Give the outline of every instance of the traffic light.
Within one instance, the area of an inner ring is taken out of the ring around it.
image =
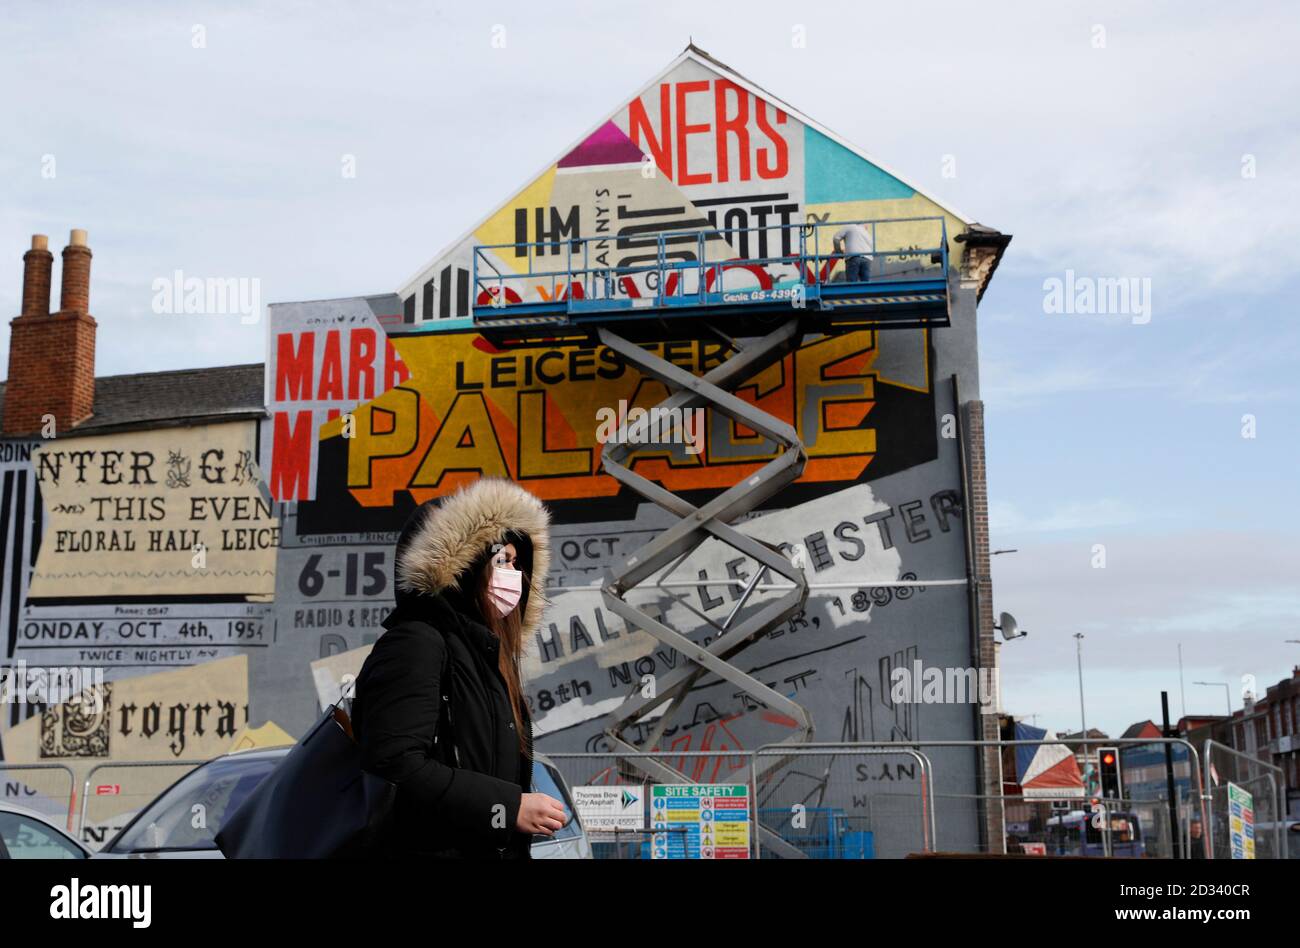
[[[1122,784],[1118,749],[1114,747],[1101,747],[1098,753],[1098,771],[1100,783],[1100,795],[1104,798],[1118,799],[1122,798]]]

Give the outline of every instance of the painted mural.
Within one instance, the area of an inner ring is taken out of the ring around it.
[[[400,300],[391,294],[364,298],[272,305],[267,344],[267,397],[271,423],[264,429],[262,452],[271,494],[278,500],[307,500],[315,495],[318,453],[316,449],[320,426],[406,380],[410,373],[385,333],[384,323],[400,319]]]
[[[95,775],[80,839],[92,847],[99,845],[136,810],[191,767],[173,762],[205,759],[226,751],[248,720],[250,664],[270,657],[278,644],[272,598],[281,537],[276,505],[258,484],[260,425],[253,420],[203,426],[177,427],[4,444],[0,524],[5,536],[1,606],[5,617],[0,713],[0,797],[65,820],[71,807],[78,828],[84,780]],[[144,768],[103,768],[127,761],[150,761]]]
[[[71,808],[83,843],[97,849],[135,813],[200,761],[229,751],[245,732],[248,719],[248,658],[238,656],[109,681],[92,681],[70,694],[55,695],[36,688],[34,675],[28,674],[19,703],[31,698],[35,713],[5,733],[5,769],[0,798],[46,814],[62,826]],[[114,766],[145,761],[146,766]],[[88,780],[89,796],[81,798]],[[79,819],[84,805],[85,823]]]
[[[103,667],[109,680],[270,650],[277,640],[272,606],[281,529],[275,504],[261,487],[258,462],[261,425],[251,420],[215,425],[176,427],[60,439],[24,451],[33,497],[27,519],[13,518],[12,562],[29,564],[20,581],[6,586],[9,625],[7,659],[38,667]],[[18,724],[18,714],[11,709],[9,724]]]
[[[273,418],[300,410],[287,393],[330,393],[312,417],[315,457],[292,462],[313,478],[271,476],[277,498],[288,501],[275,600],[281,628],[291,632],[318,701],[337,693],[378,635],[376,603],[391,603],[392,541],[414,506],[480,476],[510,476],[549,503],[556,525],[547,623],[531,647],[525,674],[541,751],[605,751],[608,717],[643,678],[678,668],[685,658],[605,611],[597,587],[607,569],[672,521],[602,473],[597,412],[620,403],[646,408],[669,394],[601,345],[497,347],[472,331],[471,304],[556,300],[584,288],[557,278],[584,251],[593,267],[636,268],[658,251],[645,234],[682,231],[671,253],[720,268],[735,258],[764,257],[764,265],[727,272],[727,286],[772,288],[798,276],[788,258],[803,240],[829,252],[832,221],[942,217],[951,238],[966,223],[745,83],[690,55],[593,130],[390,298],[272,306],[268,383]],[[950,376],[959,375],[966,397],[975,393],[973,332],[957,327],[813,335],[737,393],[796,427],[810,457],[802,477],[741,529],[782,548],[803,547],[814,589],[804,612],[744,650],[741,665],[812,711],[818,741],[974,736],[971,707],[898,704],[889,699],[890,672],[913,664],[970,664],[962,471],[949,421],[957,411]],[[915,831],[881,818],[893,802],[915,797],[916,765],[904,758],[862,758],[789,771],[766,805],[831,806],[876,823],[878,853],[903,852],[916,845]],[[696,503],[752,473],[774,456],[776,447],[725,418],[707,412],[702,452],[675,446],[637,452],[635,470]],[[645,584],[637,601],[701,645],[736,606],[753,565],[728,549],[706,544],[663,579],[719,583],[684,590]],[[675,751],[752,748],[786,736],[788,725],[727,682],[706,674],[658,745]],[[351,344],[342,313],[368,313],[382,326],[395,356],[385,357],[371,398],[347,354],[364,350],[378,370],[380,346]],[[666,337],[645,346],[697,375],[727,357],[722,343]],[[878,230],[876,249],[900,251],[890,265],[908,267],[907,249],[926,245],[921,223],[897,223]],[[939,783],[955,793],[973,793],[973,760],[948,753]],[[672,762],[698,780],[720,780],[722,760]],[[619,281],[628,297],[654,293],[654,273],[634,272]],[[282,422],[266,455],[304,459],[301,435],[284,444]],[[953,820],[951,845],[971,845],[974,816]],[[839,279],[840,261],[826,260],[823,279]],[[956,308],[973,318],[973,290]]]
[[[37,483],[45,503],[47,525],[28,590],[28,604],[124,597],[160,598],[196,594],[265,597],[272,593],[279,528],[270,499],[260,493],[255,424],[249,422],[57,439],[32,451]]]
[[[266,420],[185,433],[161,430],[88,439],[84,457],[69,442],[0,444],[0,526],[6,538],[0,575],[6,663],[102,667],[109,687],[109,759],[135,752],[145,722],[152,730],[145,760],[220,753],[240,730],[271,723],[301,735],[376,640],[392,602],[393,542],[412,508],[481,475],[509,476],[546,501],[555,519],[548,619],[529,651],[525,682],[542,752],[605,751],[608,716],[645,677],[680,667],[684,657],[605,611],[597,587],[606,570],[672,522],[602,473],[596,427],[601,408],[653,405],[668,393],[600,345],[498,349],[471,330],[473,303],[558,299],[582,289],[557,278],[582,237],[599,266],[634,268],[658,250],[647,234],[681,232],[667,245],[676,259],[706,263],[730,287],[774,288],[799,276],[790,258],[801,244],[827,253],[834,221],[941,218],[951,239],[968,223],[736,75],[689,52],[392,294],[271,305],[266,350]],[[803,549],[812,590],[805,611],[745,648],[737,663],[810,710],[818,741],[975,737],[970,706],[897,704],[889,696],[890,671],[913,662],[958,667],[970,664],[964,497],[959,450],[950,421],[959,411],[954,378],[964,399],[978,397],[973,289],[959,288],[950,329],[861,330],[832,337],[811,335],[737,393],[797,429],[810,458],[800,479],[739,527],[774,546]],[[919,774],[905,758],[858,758],[791,768],[761,803],[837,808],[876,832],[876,853],[898,856],[918,841],[890,801],[914,798]],[[645,449],[632,462],[637,471],[697,504],[760,468],[776,451],[757,433],[708,412],[702,450]],[[689,589],[645,584],[636,601],[701,645],[736,607],[754,566],[731,550],[705,544],[661,580],[703,583]],[[785,736],[790,725],[726,681],[702,675],[658,744],[668,751],[750,749]],[[0,752],[9,761],[38,759],[44,735],[68,732],[58,698],[4,710]],[[700,375],[727,357],[721,343],[665,338],[646,345],[681,367]],[[907,251],[929,242],[921,224],[895,223],[878,230],[876,249],[897,251],[890,266],[910,267]],[[973,758],[935,752],[939,793],[974,794]],[[972,805],[952,797],[945,844],[970,849],[977,831]],[[697,780],[721,780],[724,759],[670,761]],[[644,270],[620,279],[618,291],[633,298],[657,291]],[[195,544],[207,550],[207,576],[188,575]],[[126,810],[101,802],[100,835]],[[840,279],[840,261],[824,259],[821,279]],[[757,257],[763,265],[727,268],[728,261]],[[205,731],[195,731],[201,691]]]
[[[497,349],[470,330],[396,337],[392,342],[412,371],[410,379],[344,415],[339,413],[318,428],[316,501],[299,503],[299,529],[310,533],[400,529],[404,505],[442,495],[479,475],[511,477],[554,505],[562,520],[596,520],[635,513],[630,501],[600,469],[597,414],[608,406],[649,407],[669,394],[659,382],[645,379],[607,347]],[[802,347],[752,380],[739,395],[797,427],[810,459],[795,493],[807,498],[857,482],[867,474],[903,470],[936,456],[929,350],[925,331],[916,330],[905,339],[869,331],[806,340]],[[724,488],[752,473],[777,454],[777,446],[720,415],[708,414],[702,451],[690,452],[682,444],[638,454],[635,469],[679,493]],[[721,342],[667,342],[647,346],[698,375],[722,361],[726,354]],[[309,366],[276,367],[275,388],[315,384]],[[301,340],[309,336],[285,331],[278,339]],[[276,459],[289,453],[278,447],[271,452]]]
[[[672,259],[711,262],[764,258],[763,267],[739,267],[727,273],[727,289],[772,288],[795,277],[794,263],[778,259],[796,254],[800,239],[823,254],[831,253],[832,222],[854,220],[884,221],[876,232],[876,249],[885,253],[934,244],[935,218],[943,218],[950,239],[962,231],[966,222],[745,82],[689,55],[602,123],[401,289],[405,324],[425,330],[438,328],[436,321],[470,317],[471,301],[484,305],[498,292],[509,302],[544,301],[574,291],[551,275],[528,279],[521,275],[565,269],[570,255],[584,252],[576,238],[609,238],[586,245],[586,265],[628,269],[655,259],[655,239],[645,235],[680,232],[681,238],[669,241]],[[643,272],[620,277],[622,292],[635,297],[651,293],[656,274]],[[842,276],[842,262],[822,261],[823,280]],[[908,264],[906,256],[888,258],[894,267]]]

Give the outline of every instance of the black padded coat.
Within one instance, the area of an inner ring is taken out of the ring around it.
[[[427,502],[411,515],[398,542],[395,566],[397,603],[357,677],[351,714],[354,731],[363,753],[363,767],[398,784],[393,818],[379,855],[439,858],[529,858],[532,836],[515,829],[522,793],[531,791],[532,759],[531,715],[521,700],[526,750],[522,753],[504,679],[498,667],[499,643],[478,610],[457,588],[456,579],[485,547],[502,540],[508,530],[528,535],[532,548],[531,576],[520,604],[526,642],[540,623],[548,555],[546,510],[537,499],[512,482],[485,478],[438,504]]]

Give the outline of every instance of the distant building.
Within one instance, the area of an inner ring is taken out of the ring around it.
[[[53,815],[68,813],[68,780],[50,786],[29,765],[66,766],[73,788],[82,786],[92,767],[116,761],[195,759],[224,753],[249,721],[249,655],[263,653],[274,638],[272,603],[280,523],[258,474],[266,413],[262,363],[96,377],[96,319],[89,313],[91,252],[85,231],[75,229],[63,252],[59,309],[51,313],[52,255],[46,235],[35,235],[23,259],[22,311],[10,323],[8,378],[0,383],[0,660],[7,686],[25,699],[0,704],[0,756],[9,778],[0,795]],[[147,799],[175,779],[176,773],[161,768],[137,771],[132,796],[96,795],[87,811],[81,840],[94,846],[125,824],[133,800]],[[90,712],[66,700],[98,685],[102,700]]]
[[[1224,729],[1227,743],[1236,750],[1281,769],[1286,787],[1285,799],[1288,814],[1300,817],[1300,666],[1295,666],[1290,676],[1267,688],[1263,696],[1247,696],[1246,706],[1233,714],[1231,720]]]
[[[1154,743],[1147,745],[1120,745],[1121,778],[1125,797],[1135,800],[1167,802],[1168,796],[1165,744]],[[1173,744],[1169,752],[1173,767],[1175,791],[1175,798],[1181,802],[1193,799],[1195,791],[1188,748],[1183,744]],[[1149,719],[1132,725],[1122,734],[1122,739],[1152,738],[1159,739],[1163,736],[1161,728]]]

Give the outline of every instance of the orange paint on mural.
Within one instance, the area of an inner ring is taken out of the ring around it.
[[[832,402],[825,405],[824,412],[825,423],[828,430],[843,430],[857,428],[865,419],[874,403],[859,401],[839,403]]]
[[[358,435],[346,441],[349,490],[360,505],[368,507],[392,506],[399,492],[408,491],[417,501],[439,496],[481,476],[510,476],[544,500],[600,498],[618,495],[621,486],[601,470],[597,417],[617,405],[652,407],[668,392],[660,382],[644,378],[603,346],[585,350],[536,348],[500,351],[477,344],[480,338],[468,332],[445,332],[394,340],[413,375],[405,384],[358,408]],[[739,398],[794,426],[807,446],[808,460],[800,483],[855,482],[862,477],[877,453],[876,429],[863,426],[875,404],[875,377],[867,372],[877,352],[875,333],[864,332],[814,340],[763,371],[736,393]],[[635,470],[674,491],[727,488],[755,472],[777,455],[768,442],[735,423],[709,412],[704,453],[696,456],[678,448],[644,452],[633,460]],[[716,363],[716,354],[673,343],[673,360],[698,376]],[[327,426],[323,432],[337,436],[338,428]]]

